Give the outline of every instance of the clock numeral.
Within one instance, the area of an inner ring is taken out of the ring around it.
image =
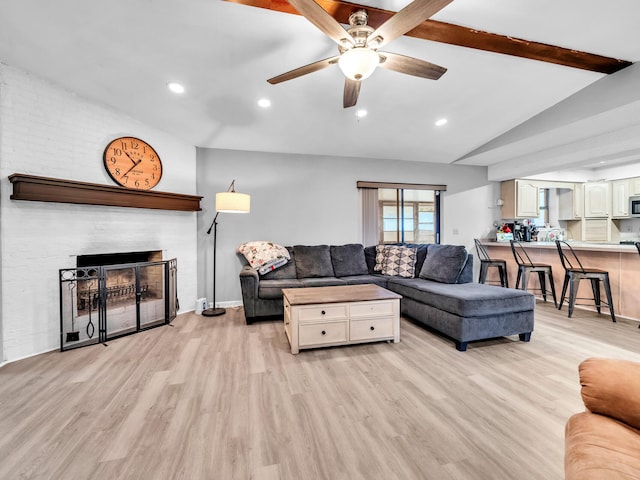
[[[151,176],[151,178],[155,180],[155,173],[152,173]]]
[[[157,171],[158,170],[158,166],[156,165],[154,165],[153,168],[154,171]]]
[[[140,186],[139,181],[140,180],[136,180],[134,184],[136,186],[134,187],[138,187]]]
[[[117,162],[116,158],[112,156],[110,159],[110,161],[113,165],[114,164]]]
[[[137,150],[139,146],[139,145],[136,141],[132,140],[131,143],[131,147],[132,149]]]
[[[116,168],[115,171],[116,175],[119,176],[121,175],[121,172],[119,168]]]
[[[155,162],[155,157],[156,159],[155,155],[153,155],[150,157],[150,161],[153,162]]]
[[[121,148],[122,150],[126,150],[126,143],[125,141],[121,141]]]
[[[125,182],[123,183],[128,183],[129,178],[128,175],[125,175],[121,177],[121,180]]]
[[[149,179],[147,178],[145,178],[145,186],[149,187],[150,185]]]
[[[114,147],[113,150],[113,154],[117,156],[121,156],[123,152],[122,151],[122,150],[116,147]]]

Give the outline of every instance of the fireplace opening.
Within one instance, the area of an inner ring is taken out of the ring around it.
[[[177,314],[176,277],[177,265],[176,260],[162,260],[162,251],[147,251],[88,255],[77,256],[77,268],[60,269],[61,328],[61,350],[99,342],[169,323]]]

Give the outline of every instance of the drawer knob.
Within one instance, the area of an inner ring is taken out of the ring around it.
[[[372,325],[370,328],[371,331],[374,331],[375,329],[374,325],[373,327]]]
[[[323,329],[321,333],[323,336],[326,335],[326,331],[324,330]]]
[[[321,313],[323,315],[327,314],[326,313],[325,310],[322,310]]]

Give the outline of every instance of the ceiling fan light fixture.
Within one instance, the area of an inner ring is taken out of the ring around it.
[[[369,48],[365,47],[355,47],[342,53],[338,61],[338,64],[344,75],[349,79],[358,81],[366,79],[372,74],[379,62],[379,57],[377,53]]]

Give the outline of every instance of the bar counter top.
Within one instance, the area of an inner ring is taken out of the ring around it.
[[[604,243],[596,243],[576,241],[566,241],[574,250],[591,251],[601,251],[638,254],[638,249],[632,244]],[[520,242],[526,248],[550,248],[556,250],[556,246],[555,242]],[[510,242],[499,242],[489,239],[482,239],[481,241],[483,245],[491,247],[510,247]]]
[[[582,264],[588,268],[596,268],[608,271],[611,285],[616,316],[640,321],[640,295],[638,295],[638,286],[640,282],[640,256],[634,244],[594,243],[575,241],[567,241],[579,257]],[[555,242],[520,242],[533,262],[547,264],[552,266],[555,288],[558,296],[561,294],[565,272],[560,260]],[[498,242],[492,239],[483,239],[482,242],[492,259],[502,259],[506,261],[510,287],[515,286],[516,276],[518,270],[509,242]],[[581,301],[582,307],[593,310],[593,297],[589,281],[582,281],[579,288],[578,297],[586,300]],[[539,287],[537,279],[531,278],[530,287]],[[489,269],[495,271],[491,273],[491,280],[497,281],[496,269]],[[608,311],[603,308],[603,319],[608,318]],[[563,309],[566,313],[566,304]]]

